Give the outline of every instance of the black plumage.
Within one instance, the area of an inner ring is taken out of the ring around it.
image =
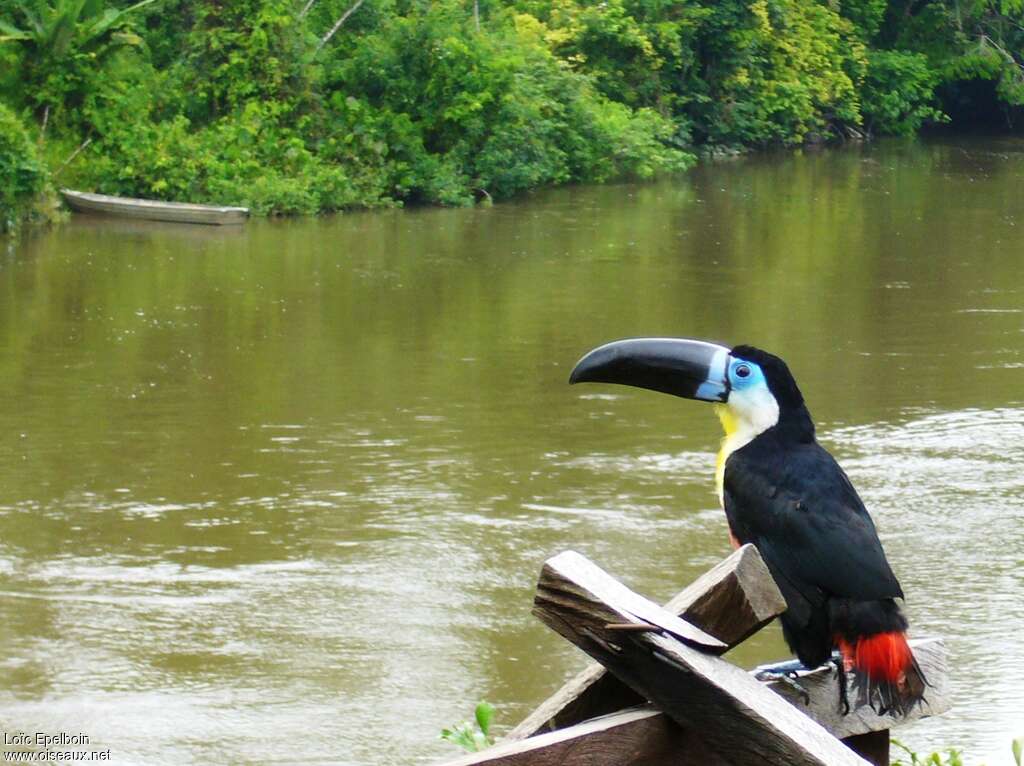
[[[834,634],[845,626],[831,624],[830,613],[841,618],[851,611],[842,601],[868,602],[903,598],[902,590],[887,561],[873,523],[848,479],[831,455],[814,440],[789,444],[777,426],[763,433],[727,458],[724,476],[724,506],[730,529],[741,543],[754,543],[779,583],[790,609],[781,617],[788,642],[802,662],[811,668],[826,661],[832,652]],[[897,610],[888,623],[871,632],[906,629]]]
[[[786,597],[788,608],[781,618],[785,640],[805,666],[814,667],[826,662],[840,639],[852,645],[868,635],[906,631],[907,623],[894,599],[904,594],[886,558],[872,519],[844,471],[815,438],[813,422],[797,385],[784,362],[770,354],[745,345],[731,350],[734,357],[758,363],[780,408],[778,422],[729,455],[724,466],[723,506],[732,534],[739,542],[755,544]],[[882,689],[879,704],[884,707],[902,707],[895,689]],[[924,679],[914,678],[912,698],[918,695]]]

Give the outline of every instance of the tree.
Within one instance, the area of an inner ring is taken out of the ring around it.
[[[22,48],[23,84],[25,93],[45,127],[52,110],[80,105],[115,53],[123,48],[142,45],[142,39],[126,29],[133,12],[156,0],[143,0],[125,9],[105,7],[104,0],[14,0],[13,9],[15,18],[8,20],[0,19],[0,43],[16,43]]]

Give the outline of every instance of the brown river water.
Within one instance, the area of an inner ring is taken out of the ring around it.
[[[675,181],[550,190],[489,209],[388,211],[218,229],[78,218],[0,251],[0,731],[84,734],[124,764],[420,764],[458,753],[437,734],[487,698],[504,728],[514,724],[583,663],[579,653],[529,615],[533,588],[543,559],[567,548],[579,550],[641,592],[662,601],[729,552],[712,481],[719,426],[708,406],[634,389],[565,384],[580,354],[605,340],[636,335],[678,335],[757,344],[786,357],[803,388],[824,444],[835,453],[864,497],[903,586],[914,633],[945,635],[951,650],[955,711],[898,731],[916,750],[961,746],[969,766],[1008,764],[1011,738],[1024,732],[1024,142],[1002,138],[891,142],[812,153],[780,153],[706,165]],[[774,626],[732,652],[744,666],[789,656]]]

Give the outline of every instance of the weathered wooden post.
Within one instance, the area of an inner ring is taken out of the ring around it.
[[[668,602],[665,609],[681,617],[732,648],[760,629],[785,610],[786,603],[757,550],[750,544],[735,551]],[[596,661],[568,682],[507,735],[506,740],[520,740],[543,732],[567,727],[597,716],[648,702],[612,675]]]
[[[692,633],[695,627],[631,591],[581,555],[569,550],[546,561],[538,584],[534,613],[546,624],[599,661],[620,680],[653,703],[680,726],[698,731],[710,751],[735,766],[778,764],[793,766],[864,766],[865,762],[822,728],[741,669],[704,651],[718,648]],[[615,624],[649,624],[651,631],[616,630]]]
[[[664,610],[630,590],[578,554],[567,552],[547,561],[542,572],[535,601],[535,613],[548,625],[599,660],[556,693],[510,733],[507,739],[487,751],[450,762],[449,766],[656,766],[688,762],[708,766],[743,766],[747,764],[888,764],[888,729],[895,719],[877,714],[865,705],[840,716],[836,674],[825,668],[800,672],[799,682],[810,698],[806,701],[786,684],[763,684],[716,655],[746,638],[785,609],[785,603],[755,548],[745,545],[677,596]],[[942,712],[949,706],[945,691],[945,648],[939,638],[911,642],[930,685],[925,703],[899,722]],[[627,707],[650,699],[655,706]]]

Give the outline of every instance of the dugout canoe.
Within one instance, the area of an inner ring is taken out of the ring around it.
[[[242,207],[213,206],[207,205],[127,198],[62,189],[61,194],[68,205],[73,211],[108,215],[129,218],[181,223],[215,225],[233,225],[245,223],[249,216],[249,209]]]

